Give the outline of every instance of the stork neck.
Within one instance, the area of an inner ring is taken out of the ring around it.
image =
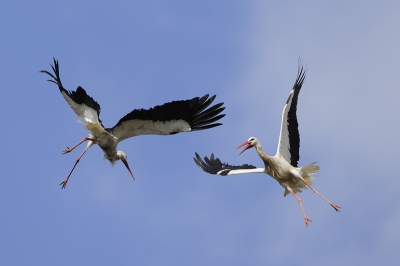
[[[264,163],[266,173],[275,178],[279,175],[279,168],[277,163],[273,156],[270,156],[265,153],[262,148],[259,144],[255,146],[255,147],[258,154],[263,161]]]
[[[267,155],[263,150],[260,144],[257,144],[255,147],[256,150],[262,161],[263,159],[265,165],[266,164],[271,164],[273,160],[272,161],[272,156]]]
[[[255,146],[255,148],[257,152],[261,158],[261,159],[265,160],[262,158],[266,157],[264,156],[271,157],[267,155],[263,150],[260,144],[258,142]]]

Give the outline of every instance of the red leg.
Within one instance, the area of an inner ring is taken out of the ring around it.
[[[95,139],[87,138],[87,137],[85,138],[76,145],[75,146],[71,148],[67,147],[67,149],[63,151],[62,150],[62,154],[65,154],[70,152],[76,148],[77,147],[84,142],[89,140],[91,141],[95,141]]]
[[[62,185],[62,189],[65,189],[66,186],[70,176],[71,176],[72,173],[76,166],[79,162],[82,157],[88,149],[91,146],[87,146],[89,147],[86,147],[84,151],[82,153],[77,159],[74,165],[67,178],[62,181],[59,185]]]
[[[307,186],[311,188],[312,191],[318,195],[327,202],[338,212],[340,211],[340,206],[337,205],[333,203],[328,200],[323,196],[315,189],[309,184],[305,181],[306,180],[301,179]]]
[[[307,217],[304,210],[301,198],[300,198],[293,192],[291,188],[288,187],[287,189],[288,189],[290,193],[294,195],[298,201],[301,207],[304,218],[306,224],[306,228],[308,226],[308,222],[312,222],[312,220]]]

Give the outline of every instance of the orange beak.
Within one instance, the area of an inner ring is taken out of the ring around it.
[[[126,159],[125,158],[121,158],[121,160],[124,164],[128,170],[134,180],[135,180],[134,175],[133,175]]]
[[[245,142],[237,147],[235,150],[243,146],[247,145],[239,154],[239,155],[241,154],[248,149],[253,147],[251,143],[248,141]]]

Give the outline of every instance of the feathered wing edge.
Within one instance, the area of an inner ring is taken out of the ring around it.
[[[225,114],[219,114],[226,108],[221,106],[225,103],[219,103],[207,109],[214,100],[216,95],[209,97],[208,94],[200,98],[198,97],[188,100],[174,101],[148,109],[136,109],[132,111],[119,120],[117,124],[112,128],[106,129],[108,131],[117,134],[118,130],[118,127],[124,123],[128,123],[135,120],[141,121],[164,122],[164,123],[182,120],[190,126],[190,131],[194,131],[203,130],[222,125],[221,123],[213,123],[218,120],[219,120],[225,116]],[[134,133],[130,134],[125,132],[123,138],[130,137]],[[173,132],[169,132],[169,134],[175,134],[182,131],[175,131]]]
[[[297,108],[298,96],[299,94],[306,76],[307,71],[306,67],[303,66],[301,58],[299,58],[298,67],[298,72],[297,77],[286,103],[282,113],[281,129],[280,134],[277,153],[290,163],[294,167],[298,167],[298,162],[300,157],[299,153],[300,145],[300,137],[298,127],[297,112]]]
[[[70,105],[71,107],[78,116],[85,118],[84,113],[78,106],[84,104],[95,111],[96,115],[94,118],[95,120],[96,118],[103,127],[102,122],[99,117],[101,109],[99,104],[90,96],[86,92],[83,88],[79,86],[75,91],[69,91],[64,88],[61,81],[59,73],[59,65],[58,61],[53,56],[54,65],[55,66],[51,65],[54,75],[48,71],[42,70],[38,72],[43,73],[50,75],[49,76],[53,78],[47,81],[54,83],[58,86],[61,93]],[[77,105],[77,106],[74,106],[74,102]]]
[[[205,172],[211,174],[216,174],[224,176],[231,174],[237,174],[249,172],[261,172],[265,169],[261,168],[256,168],[256,167],[252,165],[244,164],[240,166],[236,166],[230,165],[227,163],[222,163],[220,159],[219,158],[215,158],[213,152],[210,157],[209,159],[206,155],[204,158],[204,162],[203,160],[196,151],[195,154],[196,158],[193,158],[195,162],[198,166],[201,169]],[[243,170],[244,171],[239,171],[239,170]]]
[[[192,131],[202,130],[211,128],[222,125],[221,123],[214,123],[225,116],[225,114],[218,115],[226,108],[221,106],[225,103],[219,103],[207,109],[217,96],[215,95],[209,98],[208,94],[201,98],[195,97],[197,98],[192,99],[189,105],[190,106],[190,110],[185,118],[185,119],[190,125]]]

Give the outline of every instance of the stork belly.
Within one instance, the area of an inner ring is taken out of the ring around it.
[[[117,143],[113,137],[105,135],[103,135],[95,139],[97,143],[100,147],[107,155],[111,155],[114,156],[116,152]]]
[[[99,145],[99,147],[103,150],[105,159],[106,158],[113,162],[114,158],[116,154],[117,140],[117,138],[113,136],[109,133],[101,126],[97,124],[91,123],[83,122],[88,130],[90,130],[90,132],[89,137],[95,139],[95,143]]]

